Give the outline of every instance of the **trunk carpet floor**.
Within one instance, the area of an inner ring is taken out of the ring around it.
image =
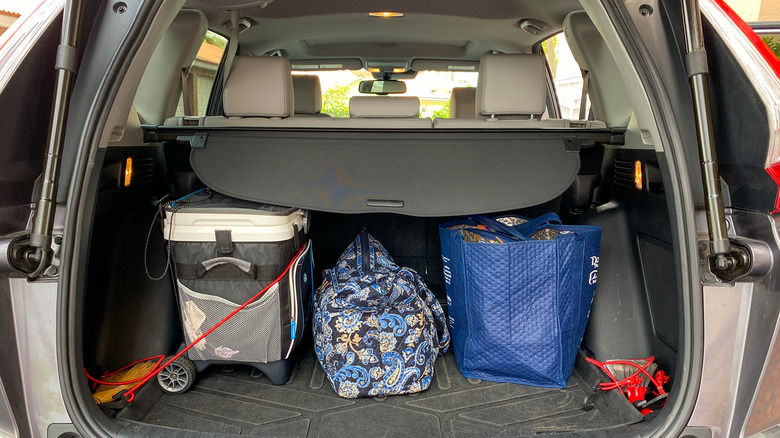
[[[623,396],[614,391],[596,393],[591,399],[592,408],[584,410],[585,400],[600,377],[594,369],[580,358],[574,373],[565,389],[553,389],[467,379],[462,376],[451,353],[437,359],[434,378],[429,389],[421,394],[352,400],[338,397],[327,380],[312,350],[298,348],[302,353],[287,385],[274,386],[258,372],[247,366],[236,366],[233,370],[216,365],[199,374],[195,385],[186,393],[179,395],[164,395],[144,414],[127,409],[117,417],[138,420],[148,424],[213,433],[289,437],[342,437],[346,436],[417,437],[477,437],[527,435],[602,429],[641,422],[643,417]]]

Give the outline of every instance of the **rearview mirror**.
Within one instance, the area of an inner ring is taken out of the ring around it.
[[[386,95],[387,94],[398,94],[406,92],[406,85],[403,81],[387,80],[366,80],[359,83],[358,91],[361,93],[376,94]]]

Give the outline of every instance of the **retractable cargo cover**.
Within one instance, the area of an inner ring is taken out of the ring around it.
[[[390,131],[348,130],[292,130],[248,128],[157,127],[146,129],[147,141],[174,140],[191,143],[190,161],[195,173],[207,186],[227,195],[247,200],[341,213],[390,212],[419,216],[444,216],[508,210],[541,204],[562,194],[571,184],[580,169],[579,150],[584,147],[616,140],[609,129],[471,130]]]

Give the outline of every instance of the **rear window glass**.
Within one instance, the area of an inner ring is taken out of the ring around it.
[[[420,117],[443,118],[449,117],[449,101],[452,88],[457,87],[477,87],[478,72],[426,71],[421,71],[412,79],[401,79],[406,83],[407,91],[402,95],[417,96],[420,100]],[[359,95],[358,88],[360,81],[374,79],[371,73],[365,70],[355,70],[323,71],[294,71],[293,74],[315,75],[319,77],[322,91],[322,113],[329,114],[335,117],[349,117],[349,98],[355,95]]]
[[[560,117],[566,119],[578,119],[582,100],[583,77],[582,72],[571,51],[564,35],[560,33],[542,42],[542,48],[551,72],[560,110]],[[586,100],[585,104],[586,116],[590,108],[590,102]]]

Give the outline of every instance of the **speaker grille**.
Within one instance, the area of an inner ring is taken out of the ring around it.
[[[625,159],[615,158],[614,163],[614,173],[613,180],[616,185],[633,188],[635,186],[634,175],[634,161]]]

